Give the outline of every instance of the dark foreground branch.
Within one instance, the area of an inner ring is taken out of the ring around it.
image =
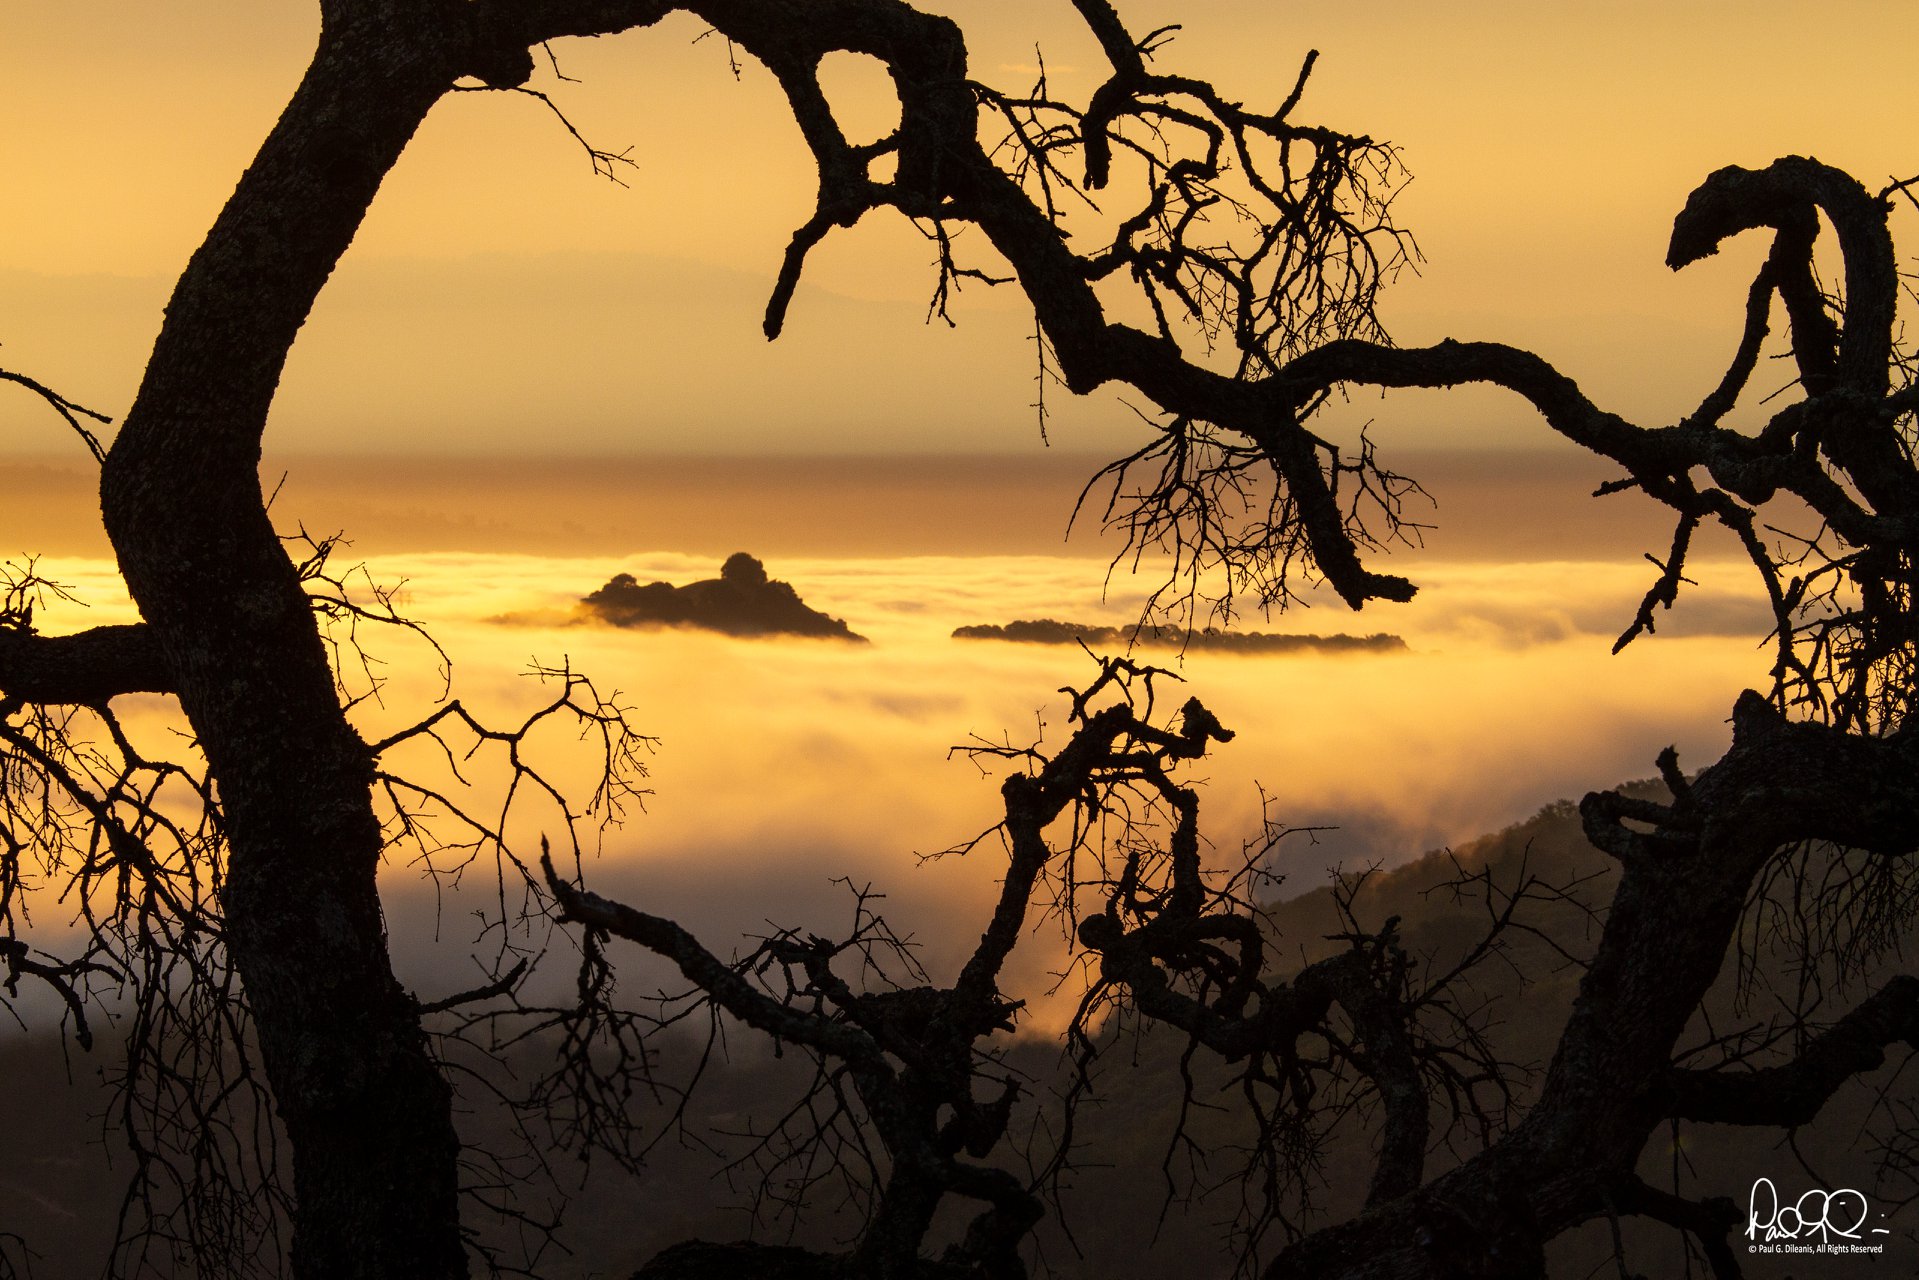
[[[29,630],[0,626],[0,693],[7,703],[100,705],[128,693],[169,693],[175,686],[154,637],[144,623],[99,627],[67,636],[44,636]]]
[[[1919,1050],[1919,978],[1904,974],[1893,979],[1827,1030],[1811,1039],[1791,1063],[1747,1072],[1716,1070],[1676,1070],[1667,1077],[1669,1115],[1679,1119],[1737,1125],[1794,1128],[1810,1123],[1839,1088],[1854,1077],[1877,1069],[1884,1064],[1887,1048],[1900,1042]]]
[[[111,418],[68,399],[35,379],[0,368],[0,380],[14,383],[39,396],[57,413],[80,438],[97,463],[104,460],[105,451],[98,438],[86,423],[80,420],[84,418],[104,425],[111,424]]]

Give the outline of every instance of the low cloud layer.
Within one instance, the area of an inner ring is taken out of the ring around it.
[[[828,601],[870,645],[735,639],[703,632],[563,626],[583,587],[622,572],[680,582],[712,575],[713,558],[666,554],[584,559],[446,554],[376,560],[371,566],[454,657],[453,694],[490,722],[510,723],[553,693],[527,673],[531,662],[590,673],[642,731],[656,736],[646,809],[609,831],[587,874],[600,889],[686,921],[722,953],[773,927],[840,928],[851,907],[846,881],[885,893],[891,914],[921,941],[928,966],[950,963],[977,935],[1005,864],[991,839],[963,858],[923,860],[996,824],[1003,761],[981,768],[949,748],[982,741],[1057,748],[1067,735],[1065,686],[1084,686],[1096,671],[1075,646],[966,643],[950,635],[967,618],[1066,616],[1125,626],[1139,598],[1119,582],[1108,597],[1086,561],[1040,557],[779,560],[778,569],[807,600]],[[1291,886],[1308,889],[1337,864],[1390,863],[1512,823],[1552,800],[1652,773],[1657,752],[1673,744],[1687,769],[1709,763],[1729,740],[1725,719],[1739,689],[1765,681],[1764,624],[1741,598],[1737,575],[1704,564],[1670,619],[1694,618],[1693,635],[1668,626],[1611,657],[1611,640],[1635,610],[1651,569],[1559,563],[1432,565],[1412,606],[1366,612],[1406,638],[1394,656],[1306,650],[1274,663],[1201,650],[1165,659],[1183,682],[1160,686],[1167,708],[1198,695],[1238,736],[1200,766],[1203,831],[1225,861],[1257,827],[1263,808],[1288,825],[1333,828],[1282,847]],[[396,861],[387,874],[396,948],[411,983],[432,996],[472,985],[470,915],[491,875],[438,901],[440,945],[429,944],[437,896],[417,869]],[[371,636],[389,683],[357,712],[370,739],[430,712],[441,691],[432,654],[399,633]],[[41,572],[76,584],[96,608],[51,607],[41,621],[54,630],[130,617],[103,562],[43,561]],[[583,782],[591,753],[565,731],[526,744],[563,777]],[[1060,954],[1054,935],[1021,946],[1019,982],[1043,990]],[[1317,608],[1287,616],[1287,628],[1331,634],[1353,627],[1351,613]],[[517,832],[526,841],[563,834],[558,812],[527,809]],[[459,765],[484,795],[501,785],[485,751]],[[167,728],[159,702],[135,716],[144,733]]]
[[[1175,626],[1144,625],[1110,626],[1040,619],[998,624],[970,624],[954,629],[954,639],[1061,645],[1082,644],[1097,651],[1139,648],[1185,652],[1198,651],[1235,653],[1362,652],[1382,653],[1402,651],[1407,647],[1403,638],[1383,633],[1362,636],[1344,634],[1312,635],[1206,629],[1191,631]]]

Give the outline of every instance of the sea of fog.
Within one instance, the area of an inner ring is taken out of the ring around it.
[[[1002,761],[982,768],[950,748],[979,741],[1056,747],[1066,734],[1064,686],[1085,684],[1095,667],[1078,649],[953,639],[956,626],[1040,618],[1092,624],[1128,624],[1157,577],[1109,574],[1098,493],[1066,539],[1075,498],[1101,459],[1041,450],[1019,457],[317,458],[270,460],[261,471],[278,525],[352,537],[335,561],[397,591],[396,605],[429,630],[453,665],[443,685],[438,652],[405,631],[364,630],[382,688],[353,712],[374,741],[456,699],[493,725],[511,725],[553,692],[529,671],[561,667],[589,675],[650,738],[646,802],[591,839],[590,884],[696,927],[722,954],[773,927],[838,928],[850,915],[849,884],[885,893],[888,911],[936,967],[973,942],[1001,868],[991,841],[964,858],[925,859],[995,824]],[[1164,690],[1167,709],[1198,695],[1238,736],[1200,765],[1204,831],[1224,863],[1270,818],[1315,832],[1284,841],[1277,858],[1292,890],[1319,886],[1332,868],[1393,863],[1515,823],[1552,801],[1648,774],[1667,744],[1694,768],[1724,749],[1735,694],[1768,678],[1767,619],[1750,572],[1714,559],[1737,550],[1701,537],[1678,608],[1618,657],[1608,651],[1657,571],[1641,555],[1664,552],[1672,532],[1656,506],[1631,495],[1589,498],[1608,472],[1576,451],[1530,454],[1426,453],[1393,459],[1427,487],[1406,514],[1432,527],[1377,564],[1420,584],[1415,602],[1350,612],[1322,591],[1310,607],[1240,625],[1266,631],[1400,635],[1402,651],[1155,654],[1182,682]],[[743,549],[870,642],[863,645],[610,628],[582,618],[578,599],[619,573],[679,583],[715,575],[726,554]],[[70,586],[79,603],[52,601],[36,619],[49,632],[133,618],[100,533],[92,470],[73,460],[1,459],[0,553],[44,552],[37,571]],[[399,961],[425,997],[469,987],[490,877],[479,867],[453,890],[401,855],[387,867],[386,895]],[[396,752],[392,765],[451,788],[456,764],[481,809],[499,798],[499,754],[452,739],[450,755]],[[575,793],[588,783],[591,751],[556,726],[528,746]],[[529,795],[511,825],[522,852],[566,834],[558,814]],[[164,699],[147,699],[126,713],[157,750],[178,751],[178,720]],[[1022,951],[1027,989],[1061,954],[1038,937]],[[57,930],[65,907],[42,899],[35,926]]]
[[[382,688],[354,711],[370,741],[430,713],[449,695],[492,724],[510,725],[554,692],[536,667],[584,672],[650,738],[646,802],[592,838],[591,885],[693,926],[722,954],[772,927],[839,928],[851,915],[850,885],[875,888],[936,970],[976,939],[1000,871],[998,845],[985,842],[964,858],[925,859],[994,825],[1003,761],[980,766],[950,749],[973,741],[1058,745],[1066,736],[1064,687],[1087,682],[1096,668],[1078,648],[953,639],[957,626],[1043,617],[1090,623],[1131,622],[1149,582],[1107,575],[1100,560],[1045,555],[767,557],[767,568],[817,609],[845,619],[869,644],[614,628],[582,617],[577,599],[619,572],[680,583],[717,574],[718,556],[671,553],[577,556],[380,552],[363,563],[452,660],[449,684],[434,650],[404,630],[362,629]],[[1178,675],[1162,704],[1199,696],[1238,736],[1201,765],[1203,830],[1225,862],[1259,829],[1260,814],[1317,831],[1282,843],[1278,867],[1298,890],[1320,885],[1332,868],[1394,862],[1522,820],[1549,801],[1652,773],[1655,754],[1673,744],[1689,768],[1709,763],[1729,739],[1725,718],[1737,692],[1766,678],[1765,618],[1737,565],[1707,565],[1657,635],[1609,653],[1654,572],[1643,562],[1474,560],[1420,564],[1417,601],[1362,614],[1321,606],[1250,625],[1279,632],[1393,632],[1406,640],[1404,651],[1148,654]],[[424,997],[473,986],[472,945],[493,881],[484,867],[451,892],[399,857],[385,874],[398,956]],[[49,632],[134,617],[107,560],[56,556],[37,565],[81,603],[53,602],[38,619]],[[586,785],[591,752],[557,730],[528,744],[561,784]],[[498,801],[501,760],[454,735],[448,741],[480,807]],[[529,798],[512,828],[526,850],[564,834],[557,813]],[[176,727],[166,702],[151,698],[128,712],[150,742]],[[1042,988],[1059,948],[1036,939],[1015,985]],[[417,752],[395,762],[452,788],[445,758]]]

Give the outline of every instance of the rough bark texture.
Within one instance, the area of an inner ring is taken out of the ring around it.
[[[321,43],[302,82],[178,283],[135,403],[102,466],[102,516],[145,624],[58,638],[0,634],[0,688],[13,700],[90,702],[149,688],[177,693],[216,777],[230,852],[223,897],[227,944],[247,991],[263,1063],[294,1155],[294,1272],[310,1278],[464,1276],[466,1269],[458,1212],[458,1149],[447,1084],[429,1053],[416,1005],[391,972],[375,876],[383,839],[371,804],[372,754],[345,720],[307,596],[266,515],[257,470],[266,415],[296,335],[383,180],[429,109],[463,74],[510,87],[533,70],[522,20],[536,6],[547,22],[630,25],[658,12],[620,4],[518,6],[324,0]]]
[[[149,628],[138,624],[99,627],[68,636],[42,636],[29,631],[0,628],[0,694],[23,703],[102,705],[124,693],[173,691],[173,682]]]
[[[246,985],[265,1066],[294,1155],[294,1272],[309,1278],[465,1275],[457,1206],[457,1152],[447,1085],[429,1055],[414,1003],[392,975],[374,877],[383,841],[370,801],[371,758],[343,715],[307,596],[265,513],[257,473],[264,418],[293,339],[388,169],[455,72],[391,14],[343,6],[330,12],[318,54],[287,110],[181,278],[135,404],[103,467],[102,510],[127,583],[149,626],[219,784],[231,849],[224,905],[232,958]]]

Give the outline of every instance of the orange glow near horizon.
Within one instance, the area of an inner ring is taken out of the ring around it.
[[[1040,449],[1032,315],[1012,289],[966,288],[952,329],[927,321],[930,250],[910,225],[874,217],[821,247],[780,342],[761,339],[760,313],[787,238],[812,207],[815,169],[768,75],[749,64],[735,80],[724,49],[682,16],[652,31],[555,47],[570,83],[541,78],[588,137],[640,161],[626,189],[596,180],[573,140],[535,101],[498,94],[454,94],[435,111],[385,188],[294,349],[267,432],[267,488],[288,475],[275,520],[348,535],[456,657],[459,695],[504,714],[528,701],[527,662],[565,662],[628,694],[638,728],[660,736],[650,811],[613,835],[594,882],[682,915],[722,948],[774,908],[823,928],[844,914],[838,875],[885,889],[910,923],[979,919],[996,871],[989,857],[914,863],[994,821],[995,783],[944,754],[970,734],[1061,741],[1059,689],[1089,672],[1077,651],[955,642],[953,626],[1036,616],[1126,622],[1146,588],[1122,577],[1102,594],[1105,547],[1088,530],[1062,541],[1077,485],[1146,430],[1119,397],[1046,391],[1051,453]],[[1780,0],[1540,6],[1535,0],[1302,6],[1120,2],[1137,32],[1181,21],[1163,65],[1277,106],[1310,48],[1321,53],[1300,117],[1396,141],[1415,179],[1396,206],[1428,258],[1385,296],[1385,320],[1402,343],[1485,337],[1536,348],[1608,407],[1649,423],[1677,420],[1715,383],[1734,347],[1758,237],[1675,276],[1661,265],[1673,213],[1713,168],[1812,153],[1874,185],[1919,171],[1909,127],[1919,5],[1836,0],[1817,15]],[[1334,862],[1394,861],[1507,824],[1558,798],[1645,774],[1669,743],[1694,767],[1722,749],[1732,697],[1766,678],[1765,629],[1746,579],[1705,546],[1670,630],[1609,658],[1670,531],[1635,497],[1586,502],[1598,475],[1510,396],[1472,391],[1353,397],[1315,424],[1346,443],[1367,428],[1387,463],[1431,483],[1432,545],[1376,564],[1422,584],[1410,608],[1314,609],[1253,627],[1404,634],[1399,656],[1191,657],[1180,673],[1241,737],[1206,765],[1208,830],[1227,852],[1255,829],[1261,786],[1285,822],[1339,829],[1288,850],[1302,888]],[[317,32],[317,6],[225,0],[166,6],[71,0],[10,10],[1,47],[0,359],[117,418],[130,403],[171,285],[301,73]],[[41,573],[77,584],[93,610],[49,609],[50,629],[131,618],[108,560],[85,456],[36,400],[0,395],[0,553],[47,551]],[[619,570],[685,581],[742,548],[874,642],[862,649],[569,625],[572,602]],[[940,0],[968,28],[977,78],[1024,89],[1042,56],[1056,90],[1083,99],[1097,81],[1098,53],[1066,3]],[[828,88],[864,129],[886,127],[886,80],[849,58]],[[430,655],[401,652],[387,704],[401,717],[433,697]],[[394,869],[394,911],[419,908],[418,880]]]
[[[625,190],[592,177],[583,154],[536,102],[504,95],[456,94],[437,109],[390,180],[293,354],[269,438],[279,449],[472,453],[720,452],[728,454],[1027,450],[1035,437],[1031,316],[1010,290],[967,289],[957,332],[925,323],[929,249],[900,219],[871,218],[818,251],[787,336],[769,347],[758,335],[759,312],[785,240],[811,206],[814,169],[767,74],[749,63],[736,82],[723,49],[682,16],[651,30],[555,47],[572,84],[543,79],[591,139],[641,160]],[[1322,52],[1301,115],[1396,142],[1416,177],[1399,203],[1428,260],[1386,296],[1386,318],[1402,342],[1484,337],[1530,344],[1628,417],[1673,420],[1712,384],[1731,350],[1757,239],[1674,277],[1661,264],[1669,221],[1693,185],[1717,166],[1813,153],[1874,185],[1919,169],[1909,139],[1908,51],[1919,43],[1919,8],[1851,0],[1808,14],[1783,0],[1557,6],[1490,0],[1465,5],[1271,6],[1243,0],[1180,8],[1161,1],[1121,6],[1138,30],[1182,23],[1161,61],[1252,102],[1283,97],[1308,49]],[[6,359],[117,416],[128,404],[170,284],[295,83],[317,33],[317,6],[217,0],[163,7],[77,0],[10,11],[0,49],[0,169],[9,174],[0,262]],[[948,6],[968,30],[976,77],[1024,89],[1041,54],[1057,91],[1082,97],[1094,83],[1099,56],[1068,6],[975,0]],[[1509,397],[1452,396],[1353,405],[1341,430],[1373,418],[1376,438],[1399,446],[1508,446],[1538,439],[1540,424]],[[1132,416],[1109,395],[1079,402],[1053,396],[1055,441],[1102,453],[1135,433]],[[875,129],[888,117],[886,78],[847,58],[829,85],[851,119]],[[32,411],[0,403],[0,450],[60,448]]]
[[[617,571],[682,582],[714,573],[715,558],[671,553],[587,558],[442,552],[372,558],[375,578],[404,585],[402,603],[455,657],[453,696],[499,726],[551,693],[526,674],[532,663],[584,672],[629,708],[634,727],[656,737],[646,810],[606,833],[603,854],[586,867],[590,885],[685,922],[723,954],[770,925],[832,930],[851,908],[842,879],[886,893],[889,914],[918,937],[934,972],[955,963],[997,891],[998,851],[990,840],[964,859],[919,860],[995,824],[1002,761],[978,770],[947,749],[977,739],[1058,746],[1067,734],[1059,687],[1088,680],[1093,668],[1077,649],[952,640],[955,625],[1040,616],[1123,623],[1138,607],[1129,587],[1103,598],[1094,563],[1046,556],[771,559],[769,569],[872,643],[733,639],[697,632],[627,630],[579,622],[575,601]],[[1396,863],[1522,820],[1548,802],[1651,773],[1653,757],[1669,743],[1695,768],[1725,748],[1725,711],[1740,688],[1764,680],[1766,655],[1754,645],[1754,605],[1731,565],[1698,565],[1702,586],[1673,618],[1684,625],[1609,657],[1608,642],[1646,584],[1634,566],[1550,562],[1431,564],[1416,604],[1374,619],[1315,609],[1264,629],[1322,631],[1388,628],[1408,640],[1405,653],[1283,656],[1151,655],[1179,673],[1164,706],[1198,695],[1239,735],[1193,772],[1203,783],[1204,829],[1222,866],[1259,830],[1262,794],[1282,823],[1328,829],[1282,845],[1289,893],[1318,887],[1332,868]],[[431,654],[413,641],[374,634],[371,642],[391,683],[356,714],[371,739],[425,715],[441,692]],[[406,980],[435,988],[467,977],[469,929],[457,894],[437,929],[395,928]],[[47,558],[39,567],[94,605],[49,610],[52,628],[131,617],[106,561]],[[398,921],[433,912],[436,897],[418,869],[398,862],[387,871],[388,910]],[[1011,990],[1041,991],[1063,958],[1058,939],[1043,929],[1019,952]],[[566,732],[551,733],[540,752],[577,781],[587,763]],[[523,842],[560,833],[557,815],[530,807],[516,829]],[[159,704],[134,710],[135,726],[158,733],[169,715]],[[484,754],[462,767],[485,793],[494,786]]]

